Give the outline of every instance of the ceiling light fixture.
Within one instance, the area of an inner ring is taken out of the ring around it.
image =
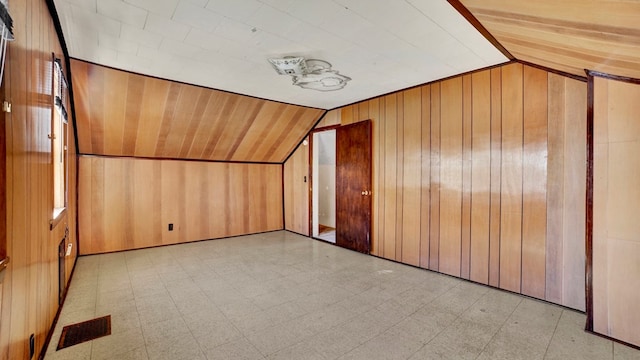
[[[304,57],[299,57],[287,56],[289,57],[268,59],[278,74],[292,76],[293,84],[305,89],[311,89],[321,91],[332,91],[344,88],[351,78],[340,74],[337,70],[332,70],[332,65],[328,62],[323,60],[313,59],[305,60]]]

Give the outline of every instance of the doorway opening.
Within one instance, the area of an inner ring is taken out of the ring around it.
[[[320,239],[332,243],[336,242],[336,129],[329,129],[327,130],[314,132],[312,138],[312,152],[311,156],[312,160],[312,237]]]

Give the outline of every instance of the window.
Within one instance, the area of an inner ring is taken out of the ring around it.
[[[67,93],[67,84],[62,69],[60,59],[53,60],[53,93],[54,109],[52,119],[52,129],[50,137],[52,142],[53,182],[53,193],[54,197],[53,212],[53,218],[54,220],[63,212],[67,205],[68,173],[68,158],[67,154],[68,136],[68,118],[66,109]]]

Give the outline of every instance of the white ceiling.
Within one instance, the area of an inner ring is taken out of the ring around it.
[[[134,72],[289,103],[328,109],[457,74],[505,62],[507,58],[494,47],[445,0],[146,0],[54,0],[70,55],[75,58]],[[320,59],[330,62],[336,70],[352,79],[343,90],[322,92],[293,86],[291,77],[278,75],[266,60],[271,57],[281,57],[289,55]]]

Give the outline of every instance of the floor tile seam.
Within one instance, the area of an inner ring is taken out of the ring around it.
[[[299,341],[294,343],[289,346],[285,347],[274,352],[276,353],[285,349],[289,347],[293,347],[310,339],[322,332],[321,330],[317,332],[313,332],[307,336],[306,336]],[[265,328],[259,329],[253,329],[250,331],[265,330],[274,326],[279,326],[285,324],[290,321],[298,319],[309,314],[309,313],[293,318],[288,321],[283,322],[269,326]],[[358,314],[352,314],[353,316],[340,323],[330,327],[322,331],[328,331],[336,328],[340,326],[349,321],[349,320],[358,316]],[[258,348],[258,350],[265,358],[272,354],[263,354]],[[247,339],[253,346],[257,348],[256,346]],[[244,332],[240,332],[245,336]],[[355,347],[357,347],[363,344],[360,344]]]
[[[252,342],[251,342],[243,332],[240,332],[243,339],[249,344],[261,355],[263,359],[266,359],[268,357]],[[231,340],[229,341],[224,343],[217,346],[215,347],[219,347],[223,345],[228,344],[236,340]]]
[[[483,347],[478,355],[475,359],[477,359],[483,354],[487,347],[496,337],[500,331],[501,330],[505,327],[505,325],[513,315],[519,306],[523,303],[524,299],[522,298],[521,297],[518,303],[513,309],[508,316],[506,316],[504,320],[500,326],[495,332],[489,340]]]
[[[545,351],[543,355],[543,359],[547,358],[546,357],[551,344],[557,332],[558,327],[561,319],[563,315],[565,310],[563,309],[561,309],[560,317],[559,315],[558,318],[556,322],[552,336],[551,336],[547,345]]]
[[[408,359],[412,357],[419,352],[428,345],[435,339],[443,333],[454,325],[462,316],[465,312],[478,302],[484,296],[481,296],[472,303],[461,312],[446,326],[440,331],[432,337],[421,347],[415,352],[406,358]],[[464,282],[460,282],[457,286],[453,287],[441,295],[443,295],[459,286]]]

